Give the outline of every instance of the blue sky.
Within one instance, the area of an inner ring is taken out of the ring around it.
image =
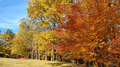
[[[23,18],[26,18],[27,16],[27,12],[26,7],[27,9],[27,4],[25,0],[0,0],[0,29],[2,33],[6,31],[8,29],[10,29],[15,33],[18,31],[19,27],[20,20]]]

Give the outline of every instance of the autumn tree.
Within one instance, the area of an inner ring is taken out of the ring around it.
[[[105,63],[103,64],[108,65],[112,64],[110,62],[112,61],[107,61],[111,59],[108,57],[112,54],[108,52],[110,51],[107,51],[109,44],[107,44],[113,40],[119,39],[119,35],[120,31],[119,29],[120,21],[119,23],[120,19],[119,20],[120,15],[119,6],[120,4],[118,0],[115,1],[111,0],[112,1],[104,0],[92,0],[90,1],[86,0],[84,1],[79,1],[72,5],[73,6],[67,7],[65,6],[63,7],[62,8],[60,4],[57,8],[59,13],[60,12],[64,12],[66,13],[65,18],[62,18],[59,23],[59,27],[56,30],[57,33],[60,32],[60,34],[65,34],[66,36],[66,41],[62,41],[60,46],[58,47],[62,48],[57,51],[62,50],[61,52],[62,52],[64,56],[69,56],[69,59],[73,57],[78,58],[82,58],[87,61],[94,61],[97,66],[99,61],[99,63]],[[78,50],[81,49],[83,50]],[[103,62],[100,61],[102,60]],[[105,48],[102,48],[103,47]],[[69,54],[66,54],[67,53]]]
[[[31,58],[33,56],[32,53],[33,46],[32,48],[33,42],[33,37],[34,31],[34,27],[32,23],[34,23],[30,20],[25,18],[21,20],[21,24],[18,26],[20,26],[19,31],[18,31],[14,40],[14,44],[12,50],[13,48],[12,53],[14,54],[15,53],[19,53],[17,54],[28,58],[31,54],[32,55]]]
[[[44,28],[42,30],[44,31],[49,30],[53,30],[53,28],[57,27],[57,23],[59,22],[60,18],[64,16],[64,14],[58,13],[56,9],[57,7],[56,6],[60,4],[64,4],[68,6],[70,6],[73,2],[74,4],[74,0],[67,0],[69,1],[61,0],[63,1],[59,0],[54,1],[56,0],[33,0],[29,1],[27,0],[27,2],[29,6],[27,9],[28,14],[29,18],[31,18],[35,20],[36,21],[35,24],[36,25],[39,27]],[[53,48],[52,51],[54,51]]]
[[[50,25],[49,26],[50,22],[55,28],[56,26],[56,22],[57,24],[62,16],[63,18],[63,14],[58,13],[56,9],[56,6],[60,4],[63,4],[68,6],[72,4],[73,2],[74,4],[74,0],[33,0],[29,1],[27,0],[27,2],[29,6],[27,9],[28,15],[29,17],[37,20],[41,22],[42,24],[40,25],[44,28],[48,28]]]
[[[54,41],[56,41],[57,40],[54,35],[52,31],[43,31],[38,34],[35,34],[34,37],[35,44],[36,42],[38,45],[38,49],[41,53],[45,51],[45,60],[47,60],[47,55],[49,55],[50,54],[51,55],[51,60],[55,60],[53,59],[54,57],[52,56],[55,56],[51,54],[50,53],[52,51],[53,53],[53,46],[52,46]]]
[[[15,34],[11,31],[13,30],[6,29],[8,30],[4,33],[0,35],[2,36],[0,38],[1,38],[0,42],[1,40],[1,53],[4,54],[4,57],[9,56],[11,57],[11,45],[13,44],[13,40],[12,40]]]

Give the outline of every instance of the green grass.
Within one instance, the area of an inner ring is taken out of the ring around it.
[[[4,58],[0,58],[0,67],[83,67],[83,65],[77,65],[75,64],[62,62],[54,61],[51,62],[51,61],[37,60],[33,60],[29,59],[25,60],[17,59],[12,59]]]

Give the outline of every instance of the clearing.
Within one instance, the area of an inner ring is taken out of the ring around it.
[[[17,59],[4,58],[0,58],[0,67],[83,67],[83,65],[82,64],[78,65],[70,63],[61,62],[55,61],[49,61],[39,60],[25,59],[27,60]]]

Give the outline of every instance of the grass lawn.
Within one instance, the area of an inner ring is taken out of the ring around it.
[[[50,62],[52,61],[37,60],[33,60],[29,59],[25,60],[17,59],[3,58],[0,58],[0,67],[83,67],[82,63],[81,65],[78,65],[70,63],[60,62],[56,61]]]

